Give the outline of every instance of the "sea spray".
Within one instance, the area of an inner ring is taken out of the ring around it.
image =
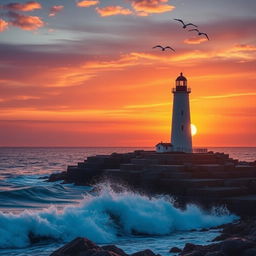
[[[6,248],[27,247],[31,242],[31,237],[42,237],[55,240],[68,241],[78,236],[86,237],[98,243],[106,243],[115,242],[119,236],[124,236],[136,234],[153,235],[168,235],[175,231],[185,231],[193,229],[208,228],[226,223],[231,222],[237,218],[236,216],[226,212],[222,214],[213,212],[207,213],[203,211],[196,205],[188,205],[185,210],[175,208],[172,199],[165,196],[150,197],[129,191],[114,192],[108,185],[102,185],[100,190],[94,194],[88,194],[81,200],[79,205],[69,206],[59,210],[54,206],[44,210],[38,211],[30,211],[26,210],[19,214],[9,214],[0,213],[0,248]]]

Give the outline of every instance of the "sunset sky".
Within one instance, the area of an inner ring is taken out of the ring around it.
[[[40,0],[36,1],[0,0],[0,146],[153,146],[160,141],[169,141],[173,95],[171,91],[180,72],[184,73],[192,90],[190,96],[192,123],[196,125],[198,132],[193,138],[193,145],[198,146],[256,146],[256,0],[87,0]],[[207,32],[211,41],[183,28],[174,18],[179,18],[198,25],[200,31]],[[156,44],[171,45],[177,52],[152,49]]]

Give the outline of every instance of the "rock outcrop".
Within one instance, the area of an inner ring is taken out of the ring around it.
[[[120,154],[114,153],[110,155],[102,155],[89,157],[83,162],[78,163],[77,166],[69,166],[66,173],[54,174],[49,177],[49,181],[63,180],[66,183],[73,183],[79,185],[92,185],[100,181],[110,180],[116,183],[123,183],[135,190],[151,193],[157,193],[170,194],[175,196],[180,205],[191,202],[198,203],[206,207],[210,207],[214,205],[227,205],[228,209],[240,215],[251,215],[256,214],[256,162],[248,163],[232,159],[227,154],[210,152],[206,153],[184,153],[180,152],[161,153],[157,153],[153,151],[142,151]]]
[[[123,250],[119,248],[114,245],[110,245],[104,246],[101,247],[95,244],[91,241],[85,238],[82,238],[78,237],[52,253],[50,256],[129,256]],[[151,250],[147,249],[148,250],[140,251],[130,255],[131,256],[160,256],[153,253]]]
[[[185,244],[184,248],[182,249],[175,247],[170,248],[170,252],[180,256],[256,256],[256,218],[247,219],[241,220],[235,223],[226,224],[217,228],[223,228],[222,234],[214,240],[214,243],[207,245],[197,245],[190,243]],[[99,246],[85,238],[76,238],[51,254],[50,256],[129,256],[129,255],[119,248],[114,245]],[[131,254],[130,256],[160,256],[148,249]]]
[[[241,220],[236,223],[232,223],[221,226],[223,229],[222,234],[212,241],[219,241],[216,243],[204,246],[187,243],[178,255],[183,256],[256,256],[256,219],[249,219]]]

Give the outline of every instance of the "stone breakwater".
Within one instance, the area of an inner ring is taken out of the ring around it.
[[[241,220],[235,223],[223,225],[221,228],[223,228],[222,234],[213,240],[216,242],[205,246],[188,243],[182,248],[174,247],[170,248],[170,252],[176,255],[183,256],[256,256],[256,223],[255,219],[249,219],[245,220]],[[161,256],[148,249],[134,253],[130,255],[126,254],[123,250],[113,245],[109,245],[100,247],[89,240],[85,238],[76,238],[51,254],[50,256],[120,256]]]
[[[199,204],[205,207],[224,205],[233,212],[240,215],[252,215],[256,214],[256,161],[251,163],[243,162],[230,158],[228,154],[211,152],[205,153],[183,153],[179,152],[161,153],[157,153],[154,151],[146,151],[141,150],[132,152],[120,154],[116,153],[109,155],[98,155],[90,157],[74,166],[68,166],[67,171],[57,174],[52,174],[47,181],[53,181],[62,180],[66,183],[73,183],[77,185],[93,185],[101,181],[111,180],[114,184],[124,184],[135,190],[146,192],[152,194],[169,194],[175,196],[177,201],[177,205],[182,206],[190,202]]]

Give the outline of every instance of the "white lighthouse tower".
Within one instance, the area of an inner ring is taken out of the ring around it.
[[[191,91],[187,86],[187,80],[182,73],[176,80],[176,84],[172,91],[174,95],[173,108],[172,118],[171,141],[172,146],[174,151],[178,151],[190,153],[192,152],[192,144],[191,127],[190,114],[189,95]]]

